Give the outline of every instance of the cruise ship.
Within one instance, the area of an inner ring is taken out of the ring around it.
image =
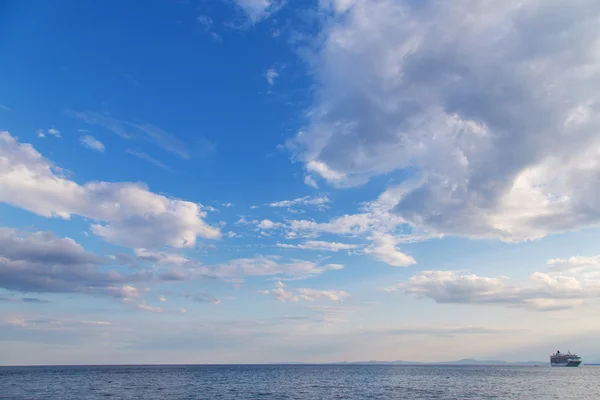
[[[570,367],[578,367],[582,362],[579,356],[575,354],[571,354],[570,351],[567,353],[562,353],[558,351],[550,356],[550,360],[551,366]]]

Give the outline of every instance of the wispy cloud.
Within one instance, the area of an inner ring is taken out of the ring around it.
[[[341,250],[349,250],[356,249],[358,245],[342,243],[321,241],[308,241],[298,244],[291,244],[277,243],[277,247],[283,248],[296,249],[300,249],[320,251],[326,251],[337,252]]]
[[[0,104],[0,109],[5,111],[8,112],[12,112],[12,109],[4,105]]]
[[[336,302],[342,302],[350,296],[347,292],[338,290],[319,290],[307,288],[291,289],[286,289],[287,286],[282,281],[277,281],[274,288],[270,290],[264,290],[257,292],[260,294],[270,295],[277,300],[281,302],[297,302],[301,300],[308,301],[314,301],[322,299],[325,299]]]
[[[38,129],[37,132],[38,137],[42,138],[46,137],[47,134],[56,138],[60,138],[62,137],[60,131],[54,128],[51,128],[46,130],[40,129]]]
[[[318,189],[318,184],[315,179],[311,176],[310,175],[306,175],[304,178],[304,183],[308,186]]]
[[[306,196],[304,197],[291,200],[285,200],[266,204],[270,207],[289,207],[303,205],[308,205],[320,207],[324,207],[331,202],[329,198],[325,196],[315,197]]]
[[[276,67],[270,67],[265,73],[265,78],[270,86],[272,86],[275,84],[275,80],[279,77],[280,74],[279,73],[275,68]]]
[[[80,138],[80,140],[81,144],[89,149],[94,150],[100,152],[104,152],[105,148],[104,144],[90,135],[85,135]]]
[[[243,10],[250,22],[253,24],[260,22],[260,21],[269,17],[280,10],[286,3],[284,0],[234,0],[234,3]]]
[[[38,298],[28,297],[11,297],[3,296],[5,297],[0,297],[0,302],[2,301],[6,302],[27,303],[50,303],[50,301],[44,300]]]
[[[219,42],[223,40],[221,36],[216,32],[214,30],[214,23],[213,19],[209,16],[205,15],[201,15],[197,17],[197,21],[198,25],[202,30],[210,35],[213,39],[214,40]]]
[[[126,149],[126,153],[127,153],[138,158],[145,160],[161,168],[170,171],[172,171],[172,169],[160,161],[147,154],[146,153],[135,150],[130,149]]]
[[[184,159],[188,159],[190,155],[186,145],[172,134],[154,125],[142,122],[132,122],[118,119],[110,115],[91,111],[79,112],[71,110],[67,110],[67,114],[88,124],[100,126],[126,139],[140,138],[144,138],[152,141],[164,149]]]

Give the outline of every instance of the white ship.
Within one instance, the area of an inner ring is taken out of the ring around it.
[[[558,351],[550,356],[550,360],[551,366],[570,367],[577,367],[581,364],[582,360],[579,356],[575,354],[571,354],[570,351],[567,353],[562,353]]]

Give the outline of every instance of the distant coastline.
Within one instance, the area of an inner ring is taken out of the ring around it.
[[[297,365],[300,366],[341,366],[345,365],[352,366],[368,365],[377,366],[393,365],[398,366],[529,366],[533,367],[538,366],[549,366],[549,362],[539,361],[512,361],[490,360],[462,359],[460,360],[432,362],[405,361],[401,360],[389,361],[370,360],[368,361],[346,361],[323,363],[299,362],[282,362],[260,363],[191,363],[179,364],[175,363],[153,364],[65,364],[19,365],[0,365],[0,368],[21,367],[134,367],[171,366],[175,367],[180,366],[262,366],[274,365],[291,366]],[[581,365],[588,366],[600,366],[599,360],[594,362],[584,363]]]

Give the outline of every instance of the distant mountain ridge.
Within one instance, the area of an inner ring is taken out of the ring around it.
[[[422,362],[398,360],[392,361],[379,361],[375,360],[365,361],[346,361],[331,363],[335,365],[409,365],[507,365],[505,366],[514,365],[545,365],[549,364],[548,362],[538,361],[518,361],[512,362],[496,360],[486,360],[464,359],[460,359],[462,360],[434,362]]]

